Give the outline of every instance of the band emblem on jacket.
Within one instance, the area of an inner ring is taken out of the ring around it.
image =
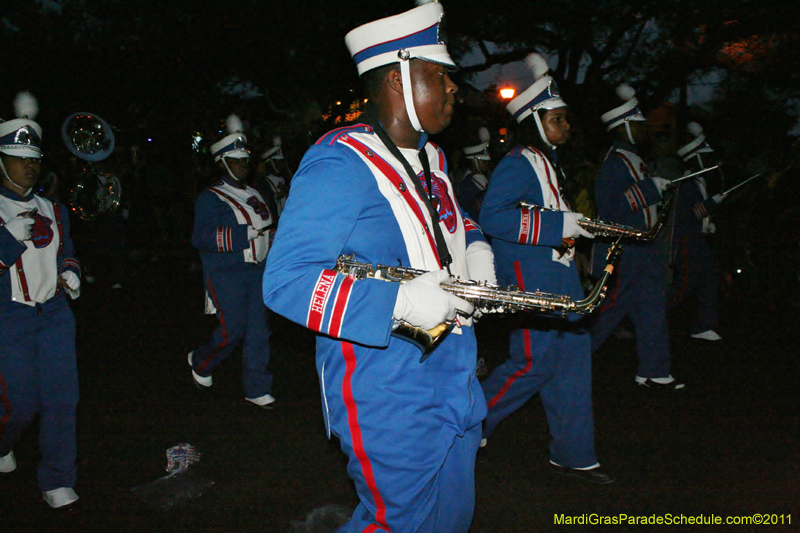
[[[53,220],[37,212],[33,215],[34,223],[31,229],[31,241],[36,249],[46,248],[53,240],[54,233],[52,228],[53,224]]]
[[[448,187],[444,180],[434,174],[431,175],[432,180],[433,196],[431,199],[433,206],[439,215],[439,220],[443,222],[449,233],[453,234],[457,230],[458,224],[458,219],[455,208],[450,196]],[[422,174],[417,176],[427,193],[430,194],[427,190],[427,184]]]

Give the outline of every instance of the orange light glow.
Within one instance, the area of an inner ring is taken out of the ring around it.
[[[500,89],[500,94],[503,99],[508,100],[512,99],[514,97],[515,93],[515,89],[510,87],[507,87]]]

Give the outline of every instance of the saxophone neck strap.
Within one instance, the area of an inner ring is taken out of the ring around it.
[[[417,193],[427,208],[431,218],[434,236],[440,263],[443,268],[448,268],[452,262],[452,258],[447,247],[439,222],[439,213],[433,206],[431,199],[433,192],[430,164],[424,145],[419,152],[419,159],[422,166],[427,187],[427,193],[423,187],[410,164],[382,126],[378,121],[371,125],[376,133],[392,155],[400,161],[414,185]]]

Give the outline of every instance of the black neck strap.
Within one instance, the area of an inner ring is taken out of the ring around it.
[[[402,164],[414,185],[418,195],[427,207],[432,221],[434,237],[441,266],[445,268],[452,264],[452,259],[443,236],[439,222],[439,213],[433,206],[431,200],[433,193],[432,180],[429,160],[424,146],[419,152],[419,159],[423,169],[428,192],[427,194],[408,161],[380,124],[370,124],[376,133],[387,148]]]

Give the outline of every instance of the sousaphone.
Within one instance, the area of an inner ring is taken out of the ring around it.
[[[81,219],[88,221],[94,220],[99,214],[116,211],[120,206],[121,189],[120,180],[113,174],[97,169],[94,164],[106,159],[114,152],[115,140],[112,128],[99,116],[85,112],[78,112],[67,117],[62,126],[62,138],[71,153],[89,164],[83,170],[71,191],[70,198],[71,207]]]

